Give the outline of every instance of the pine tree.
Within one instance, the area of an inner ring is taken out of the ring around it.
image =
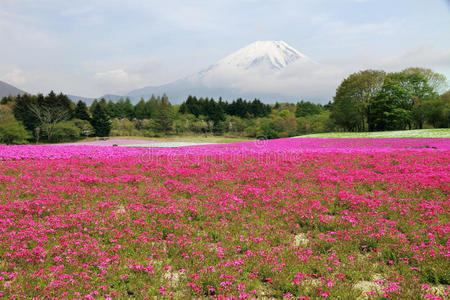
[[[90,116],[88,112],[88,109],[86,105],[83,101],[79,100],[77,104],[75,110],[74,114],[74,118],[84,120],[90,121]]]
[[[95,108],[98,104],[98,103],[97,99],[94,99],[93,103],[89,106],[89,111],[91,116],[92,115]]]
[[[126,98],[126,99],[123,104],[123,117],[125,117],[131,120],[135,117],[134,108],[134,107],[129,98]]]
[[[175,112],[166,94],[165,93],[159,101],[158,100],[159,105],[158,112],[157,110],[156,117],[156,123],[159,131],[166,133],[172,130],[172,127],[175,116]]]
[[[91,125],[94,127],[97,136],[104,137],[109,136],[110,130],[111,132],[111,123],[109,117],[106,112],[105,107],[105,106],[100,103],[96,105],[95,106],[92,113]]]
[[[136,105],[134,109],[134,113],[136,118],[140,120],[146,119],[150,118],[150,114],[148,110],[148,107],[144,99],[142,97],[139,102]]]

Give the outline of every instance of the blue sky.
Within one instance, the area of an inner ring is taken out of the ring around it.
[[[382,68],[391,72],[409,66],[429,67],[450,77],[450,1],[440,0],[237,0],[210,1],[96,0],[91,1],[33,0],[0,0],[0,79],[32,93],[47,92],[51,89],[77,95],[97,97],[105,93],[117,93],[148,85],[158,85],[175,80],[205,68],[219,59],[256,40],[283,40],[311,58],[330,67],[323,71],[335,70],[332,82],[325,88],[332,92],[347,74],[366,68]]]

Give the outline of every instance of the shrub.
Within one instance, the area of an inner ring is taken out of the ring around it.
[[[54,130],[51,141],[56,142],[68,141],[72,141],[80,138],[81,133],[81,129],[80,128],[76,126],[74,121],[64,121],[66,122],[61,122],[56,124]]]
[[[95,130],[88,120],[84,120],[78,119],[74,119],[69,122],[72,123],[77,127],[80,129],[80,135],[83,136],[90,136],[94,134],[95,132]]]
[[[14,116],[11,108],[7,105],[0,105],[0,119],[2,120],[0,124],[0,143],[11,144],[22,144],[27,143],[27,141],[31,136],[22,124],[16,120]]]
[[[11,144],[26,144],[28,139],[31,137],[27,130],[26,130],[22,124],[16,121],[11,121],[13,122],[0,123],[0,143]]]

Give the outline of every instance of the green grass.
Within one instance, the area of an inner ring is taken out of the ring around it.
[[[338,132],[322,133],[299,136],[297,137],[304,138],[450,138],[450,129],[421,129],[417,130],[390,131],[376,132]]]

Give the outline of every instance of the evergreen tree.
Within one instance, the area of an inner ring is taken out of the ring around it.
[[[106,112],[105,105],[101,103],[98,103],[94,108],[92,112],[92,115],[91,124],[93,127],[97,136],[104,137],[109,136],[109,134],[111,130],[111,123],[109,117]]]
[[[30,131],[30,132],[34,132],[35,129],[40,123],[37,117],[31,112],[29,108],[30,104],[38,104],[38,98],[43,98],[42,93],[36,96],[32,96],[28,94],[23,95],[19,95],[17,96],[15,104],[13,108],[13,112],[15,117],[18,121],[22,122],[26,129]]]
[[[110,99],[107,103],[106,108],[105,106],[106,112],[110,118],[119,118],[120,116],[119,107],[118,109],[118,104],[115,103],[111,100]]]
[[[98,103],[97,99],[94,99],[94,100],[90,107],[89,106],[89,111],[91,115],[92,115],[95,108],[98,104]]]
[[[159,102],[157,98],[156,98],[153,94],[147,103],[147,108],[149,115],[151,119],[156,119],[157,117],[158,112],[159,108]]]
[[[91,119],[89,114],[88,109],[84,101],[79,100],[76,105],[74,113],[74,118],[78,119],[85,120],[89,121]]]
[[[309,115],[312,115],[319,114],[323,111],[323,107],[319,104],[315,104],[308,101],[306,101],[306,102],[302,100],[296,104],[296,108],[295,115],[297,117],[305,117]]]
[[[123,104],[123,117],[128,119],[131,120],[135,117],[134,111],[134,107],[129,98],[126,98],[125,102]]]
[[[158,129],[159,130],[165,133],[171,131],[173,124],[173,123],[175,116],[175,112],[169,101],[168,97],[164,94],[161,98],[157,99],[157,101],[159,105],[158,109],[156,113],[156,122]]]
[[[139,102],[136,105],[134,109],[135,110],[134,113],[136,118],[140,120],[147,119],[151,118],[147,103],[145,101],[142,97]]]
[[[56,102],[52,104],[65,111],[67,111],[68,119],[69,119],[73,118],[74,110],[75,110],[75,106],[74,104],[67,95],[61,93],[56,96]]]

